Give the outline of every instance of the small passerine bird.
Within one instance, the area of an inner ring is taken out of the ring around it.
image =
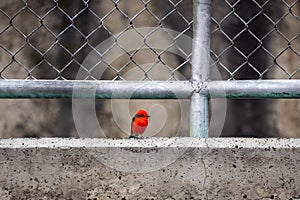
[[[146,129],[148,125],[148,118],[150,117],[146,111],[144,110],[138,110],[136,114],[133,116],[131,124],[131,129],[130,138],[133,137],[140,137]]]

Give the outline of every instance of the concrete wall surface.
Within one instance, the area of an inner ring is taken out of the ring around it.
[[[45,138],[41,139],[6,139],[0,140],[0,199],[123,199],[238,199],[300,199],[300,139],[263,139],[241,138],[210,138],[206,139],[186,138],[158,138],[136,139],[70,139]]]

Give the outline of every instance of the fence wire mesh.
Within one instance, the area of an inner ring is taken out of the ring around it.
[[[161,2],[155,1],[134,0],[122,1],[113,0],[93,1],[49,1],[26,1],[15,0],[1,3],[0,12],[0,38],[1,66],[0,75],[2,79],[16,78],[21,79],[75,79],[76,73],[81,67],[86,73],[81,79],[99,79],[97,66],[105,66],[106,70],[101,79],[116,80],[126,80],[125,72],[135,67],[144,76],[134,77],[143,80],[152,80],[156,78],[150,76],[158,65],[168,72],[169,76],[162,79],[171,80],[176,79],[175,71],[189,64],[191,53],[186,53],[185,58],[181,60],[169,54],[168,49],[176,45],[176,36],[170,35],[175,43],[158,51],[146,42],[155,33],[155,29],[147,34],[142,34],[138,29],[144,27],[153,27],[175,29],[181,34],[191,34],[192,20],[192,2],[180,0],[166,1]],[[118,41],[129,29],[134,30],[136,39],[144,41],[142,45],[133,51],[127,49]],[[100,61],[94,66],[87,69],[82,63],[87,54],[93,50],[96,50]],[[102,53],[94,48],[109,37],[115,41]],[[115,61],[111,63],[104,58],[113,51],[122,51],[123,55]],[[152,63],[151,66],[143,67],[147,63]]]
[[[294,1],[284,0],[246,0],[234,1],[227,0],[223,1],[214,1],[213,6],[212,29],[212,49],[211,54],[213,61],[213,66],[217,66],[222,73],[225,79],[252,79],[299,78],[300,62],[300,3],[298,0]]]
[[[0,2],[0,78],[5,79],[75,79],[77,70],[82,68],[85,73],[80,79],[128,80],[132,79],[147,80],[179,80],[175,72],[180,72],[186,79],[190,79],[190,64],[191,52],[180,49],[184,57],[175,56],[167,50],[173,47],[177,48],[176,43],[177,37],[169,34],[174,43],[162,50],[158,50],[147,44],[147,40],[154,34],[155,30],[145,35],[139,32],[139,28],[146,27],[152,27],[173,29],[182,34],[192,35],[192,0],[169,0],[159,1],[133,0],[123,1],[113,0],[91,1],[78,0],[70,2],[66,0],[47,0],[42,2],[30,0],[12,0]],[[300,67],[300,5],[299,1],[277,0],[268,1],[256,0],[224,0],[212,2],[212,47],[211,51],[212,67],[216,67],[221,73],[224,79],[251,79],[298,78]],[[115,42],[105,51],[99,53],[99,62],[94,66],[87,69],[82,64],[84,58],[102,42],[111,37]],[[133,51],[126,49],[118,41],[128,29],[134,30],[136,38],[144,41],[143,45]],[[123,56],[111,63],[104,58],[117,49],[123,52]],[[133,77],[126,76],[127,71],[137,68],[139,76]],[[105,73],[99,78],[99,64],[106,67]],[[160,70],[164,70],[169,75],[162,77],[158,76]],[[152,65],[144,67],[148,63],[152,63]]]

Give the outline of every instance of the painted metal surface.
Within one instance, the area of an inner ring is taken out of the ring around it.
[[[41,80],[4,80],[0,82],[0,98],[88,98],[109,99],[113,98],[118,99],[187,99],[191,96],[193,89],[188,81],[146,81],[142,82],[136,81],[89,81]]]
[[[211,0],[194,0],[194,15],[193,19],[194,21],[193,25],[194,27],[193,34],[192,65],[192,69],[191,71],[192,75],[191,79],[193,87],[196,87],[196,91],[202,83],[208,81],[210,76],[210,33],[211,11]],[[208,98],[207,96],[197,92],[192,95],[191,101],[190,114],[190,135],[193,137],[208,137],[208,122],[209,118],[208,113]]]
[[[300,80],[238,80],[236,81],[213,81],[205,83],[201,89],[201,93],[212,98],[300,98]]]
[[[0,98],[89,98],[108,99],[112,98],[121,99],[179,99],[187,99],[191,98],[192,94],[197,94],[210,98],[300,98],[300,80],[249,80],[227,81],[209,81],[196,86],[188,81],[145,81],[141,82],[135,81],[74,81],[44,80],[2,80],[0,83]]]

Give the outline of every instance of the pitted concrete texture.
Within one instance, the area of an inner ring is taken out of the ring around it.
[[[68,139],[47,138],[43,139],[10,139],[0,140],[0,152],[1,158],[0,167],[0,199],[129,199],[263,199],[300,199],[300,139],[284,139],[216,138],[203,139],[189,138],[158,138],[136,139]]]

